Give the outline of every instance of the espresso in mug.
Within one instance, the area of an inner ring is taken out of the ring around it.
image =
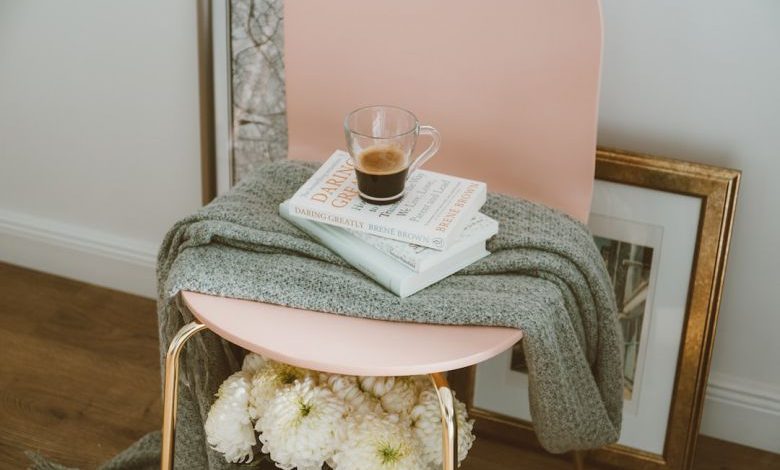
[[[362,196],[366,196],[368,202],[379,204],[387,204],[398,201],[402,195],[408,170],[407,157],[400,148],[393,146],[373,146],[362,150],[357,156],[355,168],[359,190]]]

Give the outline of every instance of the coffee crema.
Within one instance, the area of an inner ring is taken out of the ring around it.
[[[406,159],[402,150],[394,146],[373,146],[365,149],[360,152],[357,159],[357,167],[365,173],[380,175],[396,173],[406,168]]]
[[[387,204],[397,201],[402,195],[408,170],[407,158],[402,150],[393,146],[372,146],[361,151],[356,159],[355,170],[362,199],[375,204]]]

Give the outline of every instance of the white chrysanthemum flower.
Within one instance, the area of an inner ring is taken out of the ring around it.
[[[336,396],[343,400],[346,404],[350,414],[360,415],[381,412],[381,405],[377,398],[363,391],[359,386],[357,377],[352,376],[320,374],[320,382],[327,385]]]
[[[258,354],[249,352],[244,358],[242,366],[242,371],[250,375],[254,374],[264,367],[268,361],[262,356]]]
[[[422,446],[422,456],[426,464],[441,467],[442,463],[442,438],[441,411],[439,402],[436,392],[432,390],[427,390],[421,393],[418,404],[412,409],[411,416],[414,431]],[[475,437],[472,432],[474,421],[468,419],[466,405],[455,399],[455,405],[458,433],[458,463],[465,459],[474,441]]]
[[[378,398],[380,398],[392,388],[396,379],[395,377],[383,377],[367,376],[365,377],[360,377],[359,380],[360,386],[362,390]]]
[[[397,377],[391,389],[381,396],[380,400],[383,408],[389,413],[399,413],[408,414],[417,401],[418,395],[417,386],[411,377]]]
[[[351,418],[348,426],[347,437],[333,457],[331,464],[334,469],[352,470],[356,469],[365,470],[419,470],[425,468],[425,462],[421,459],[420,446],[411,429],[406,423],[395,422],[385,416],[369,415]]]
[[[311,377],[279,391],[255,425],[260,434],[259,438],[263,445],[262,451],[269,454],[278,467],[287,470],[295,468],[299,470],[319,470],[327,460],[331,458],[344,434],[346,406],[331,390],[323,386],[317,386]]]
[[[249,403],[249,411],[250,417],[254,420],[259,419],[263,414],[267,408],[269,403],[277,394],[281,390],[307,378],[312,376],[312,372],[307,370],[271,360],[267,360],[264,366],[259,369],[250,379],[251,385]]]
[[[230,376],[220,387],[217,393],[217,398],[210,409],[205,424],[205,430],[208,442],[212,448],[223,454],[227,462],[240,463],[250,462],[253,458],[252,446],[257,442],[248,411],[249,383],[244,372],[240,371]]]
[[[426,375],[418,375],[410,377],[413,381],[417,389],[418,398],[423,391],[430,390],[435,390],[430,376]]]

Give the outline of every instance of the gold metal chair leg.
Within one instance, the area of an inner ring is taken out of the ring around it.
[[[204,324],[197,322],[191,322],[180,329],[171,342],[166,355],[165,366],[163,417],[161,463],[161,470],[169,470],[173,469],[177,400],[178,396],[179,362],[180,353],[187,341],[196,333],[207,328]]]
[[[455,409],[454,395],[449,386],[445,373],[432,373],[430,376],[436,390],[439,400],[442,417],[442,439],[443,461],[443,470],[455,470],[458,465],[457,421]]]

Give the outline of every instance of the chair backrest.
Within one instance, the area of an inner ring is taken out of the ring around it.
[[[420,0],[412,2],[351,0],[306,1],[287,0],[285,4],[285,60],[290,158],[324,160],[335,148],[344,148],[343,117],[352,109],[369,104],[393,104],[412,110],[423,124],[436,126],[442,134],[441,150],[425,167],[487,182],[489,190],[520,196],[556,207],[585,222],[591,201],[595,156],[598,95],[602,38],[599,0],[490,0],[484,1]]]

